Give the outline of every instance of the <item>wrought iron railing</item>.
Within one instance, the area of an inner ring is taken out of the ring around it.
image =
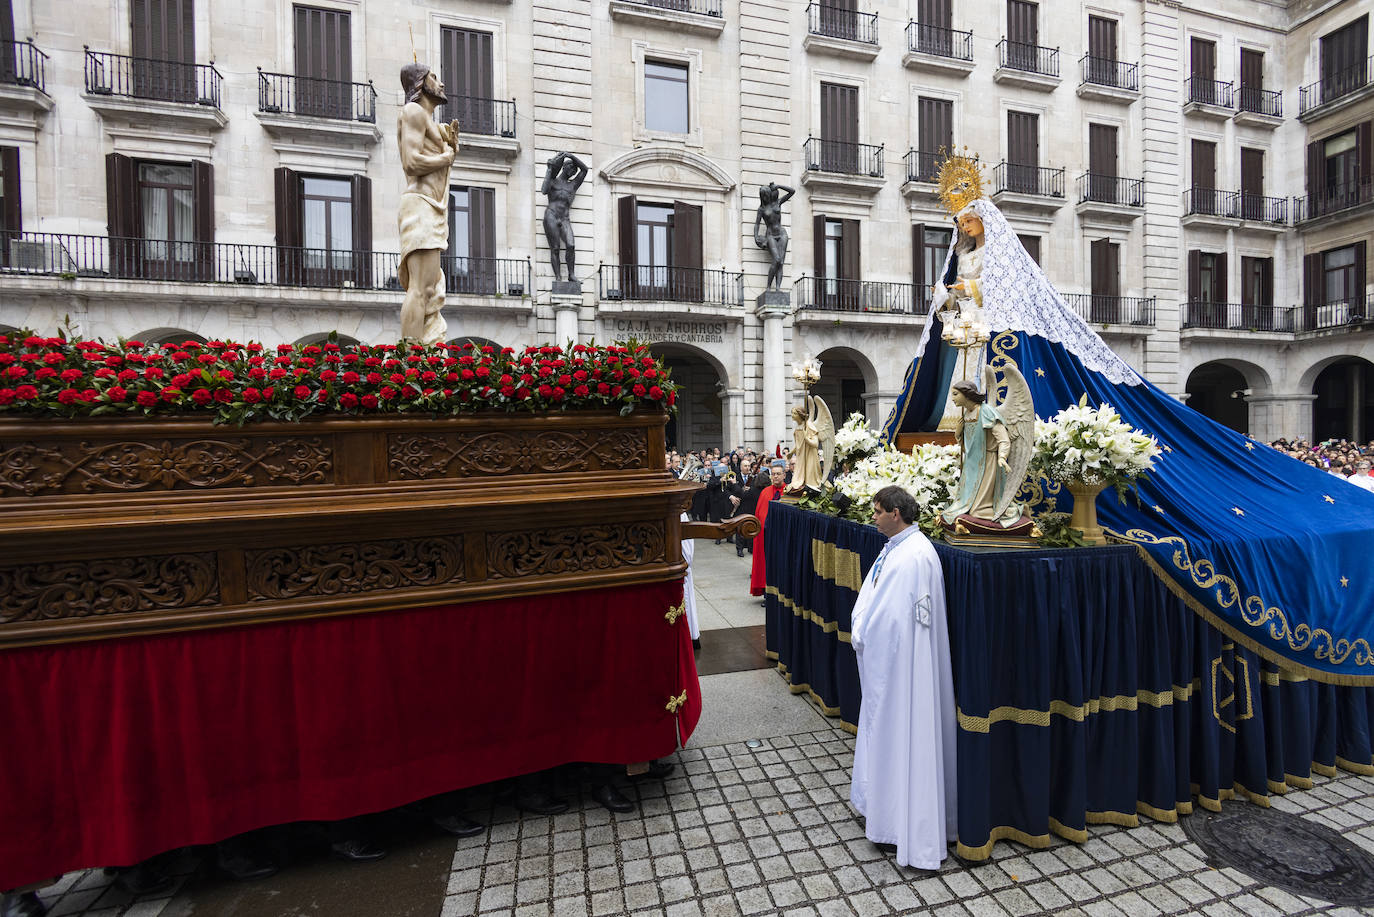
[[[1363,295],[1334,302],[1315,304],[1306,304],[1295,308],[1295,331],[1315,331],[1342,328],[1368,327],[1374,318],[1370,310],[1371,304]]]
[[[85,91],[92,95],[106,95],[203,105],[216,108],[220,107],[222,76],[213,64],[196,64],[136,57],[92,51],[86,46],[84,67]]]
[[[1188,102],[1229,108],[1233,107],[1233,83],[1198,77],[1190,77],[1185,82],[1186,98]]]
[[[1367,86],[1374,80],[1374,55],[1359,63],[1299,89],[1299,115],[1321,105],[1338,100]]]
[[[831,311],[924,315],[929,307],[929,290],[908,283],[871,281],[804,276],[795,281],[793,286],[797,293],[798,308]]]
[[[1054,77],[1060,76],[1059,49],[1045,47],[1004,38],[997,43],[999,67],[1014,69]]]
[[[939,170],[945,158],[943,154],[935,152],[920,151],[912,149],[905,155],[904,160],[906,181],[933,183],[937,181]]]
[[[725,306],[742,306],[744,299],[742,272],[729,272],[722,269],[708,269],[632,264],[601,264],[598,270],[598,295],[601,300],[659,301],[707,304]]]
[[[1315,195],[1301,196],[1293,198],[1295,223],[1330,215],[1374,202],[1374,182],[1366,181],[1336,183],[1319,188]]]
[[[251,244],[153,240],[100,236],[23,232],[6,234],[0,253],[0,272],[135,280],[275,286],[398,290],[399,253],[387,252],[316,249]],[[527,295],[531,289],[531,269],[528,260],[443,257],[449,292],[491,295]]]
[[[994,187],[996,192],[1005,192],[1063,198],[1065,194],[1065,170],[1002,161],[994,169]]]
[[[876,177],[884,177],[884,146],[809,137],[804,146],[806,167],[807,171],[816,171]]]
[[[1224,303],[1205,301],[1189,301],[1182,304],[1181,328],[1200,328],[1241,331],[1289,332],[1295,331],[1294,310],[1291,306],[1280,306],[1239,303]]]
[[[1155,321],[1155,298],[1131,297],[1086,293],[1062,294],[1066,302],[1078,315],[1090,322],[1109,324],[1125,324],[1139,326],[1153,326]]]
[[[458,120],[460,133],[516,138],[516,104],[514,100],[502,100],[464,96],[448,96],[445,104],[436,115],[445,121],[452,119]]]
[[[46,92],[46,64],[49,57],[30,41],[0,41],[0,84],[27,86]]]
[[[814,35],[848,40],[876,45],[878,41],[877,13],[862,13],[852,8],[844,6],[812,2],[807,7],[809,32]]]
[[[963,31],[922,24],[912,20],[907,27],[908,51],[964,61],[973,61],[972,42],[973,31]]]
[[[1139,91],[1138,65],[1109,58],[1096,57],[1085,54],[1080,60],[1081,82],[1085,84],[1091,84],[1132,91]]]
[[[1236,93],[1237,111],[1254,113],[1277,118],[1282,118],[1282,93],[1278,90],[1270,90],[1242,85]]]
[[[1077,179],[1078,202],[1091,202],[1139,207],[1143,207],[1144,188],[1142,179],[1135,179],[1098,174],[1089,172],[1082,175]]]
[[[1194,187],[1182,191],[1185,215],[1201,215],[1272,223],[1286,225],[1288,221],[1288,199],[1283,197],[1269,197],[1245,191],[1225,191],[1214,189]]]
[[[722,16],[722,5],[721,0],[632,0],[634,3],[659,9],[691,13],[718,18]]]
[[[357,83],[264,72],[259,67],[259,111],[267,113],[282,113],[370,123],[376,122],[376,92],[371,82]]]

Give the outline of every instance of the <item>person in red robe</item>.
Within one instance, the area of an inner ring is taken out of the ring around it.
[[[777,459],[770,468],[770,476],[771,484],[760,493],[754,512],[761,526],[760,531],[755,538],[753,549],[750,588],[751,595],[759,596],[764,594],[766,587],[764,552],[764,530],[769,504],[782,496],[786,477],[786,463]]]

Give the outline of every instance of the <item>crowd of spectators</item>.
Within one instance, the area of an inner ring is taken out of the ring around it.
[[[1290,439],[1280,439],[1270,443],[1272,447],[1297,460],[1326,471],[1364,489],[1374,492],[1374,474],[1370,471],[1374,461],[1374,441],[1362,444],[1341,439],[1332,439],[1314,444],[1302,438]]]
[[[719,448],[680,452],[675,449],[667,452],[667,466],[679,478],[704,484],[705,488],[695,494],[689,514],[693,521],[718,522],[738,515],[754,513],[760,494],[771,484],[770,467],[776,461],[786,462],[785,481],[790,482],[795,460],[740,447],[725,453]],[[738,557],[754,550],[753,539],[732,535],[715,543],[729,542],[734,545]]]

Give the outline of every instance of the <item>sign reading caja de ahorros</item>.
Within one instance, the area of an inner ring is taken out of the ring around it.
[[[666,342],[696,344],[723,344],[727,326],[726,321],[665,320],[606,318],[603,323],[613,340],[634,339],[653,343]]]

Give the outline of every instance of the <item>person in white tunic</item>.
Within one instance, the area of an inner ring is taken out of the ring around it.
[[[700,631],[698,619],[692,564],[694,556],[694,540],[690,538],[684,538],[682,542],[682,554],[687,565],[687,569],[684,580],[684,604],[690,635],[695,649],[700,650]],[[681,522],[690,522],[689,513],[683,512],[680,517]]]
[[[898,865],[936,871],[948,854],[947,845],[957,839],[955,709],[941,563],[931,543],[913,524],[919,510],[913,497],[901,487],[888,486],[874,496],[875,526],[890,538],[864,580],[852,617],[851,642],[857,656],[862,695],[850,798],[855,809],[864,817],[866,838],[878,845],[895,845]]]

